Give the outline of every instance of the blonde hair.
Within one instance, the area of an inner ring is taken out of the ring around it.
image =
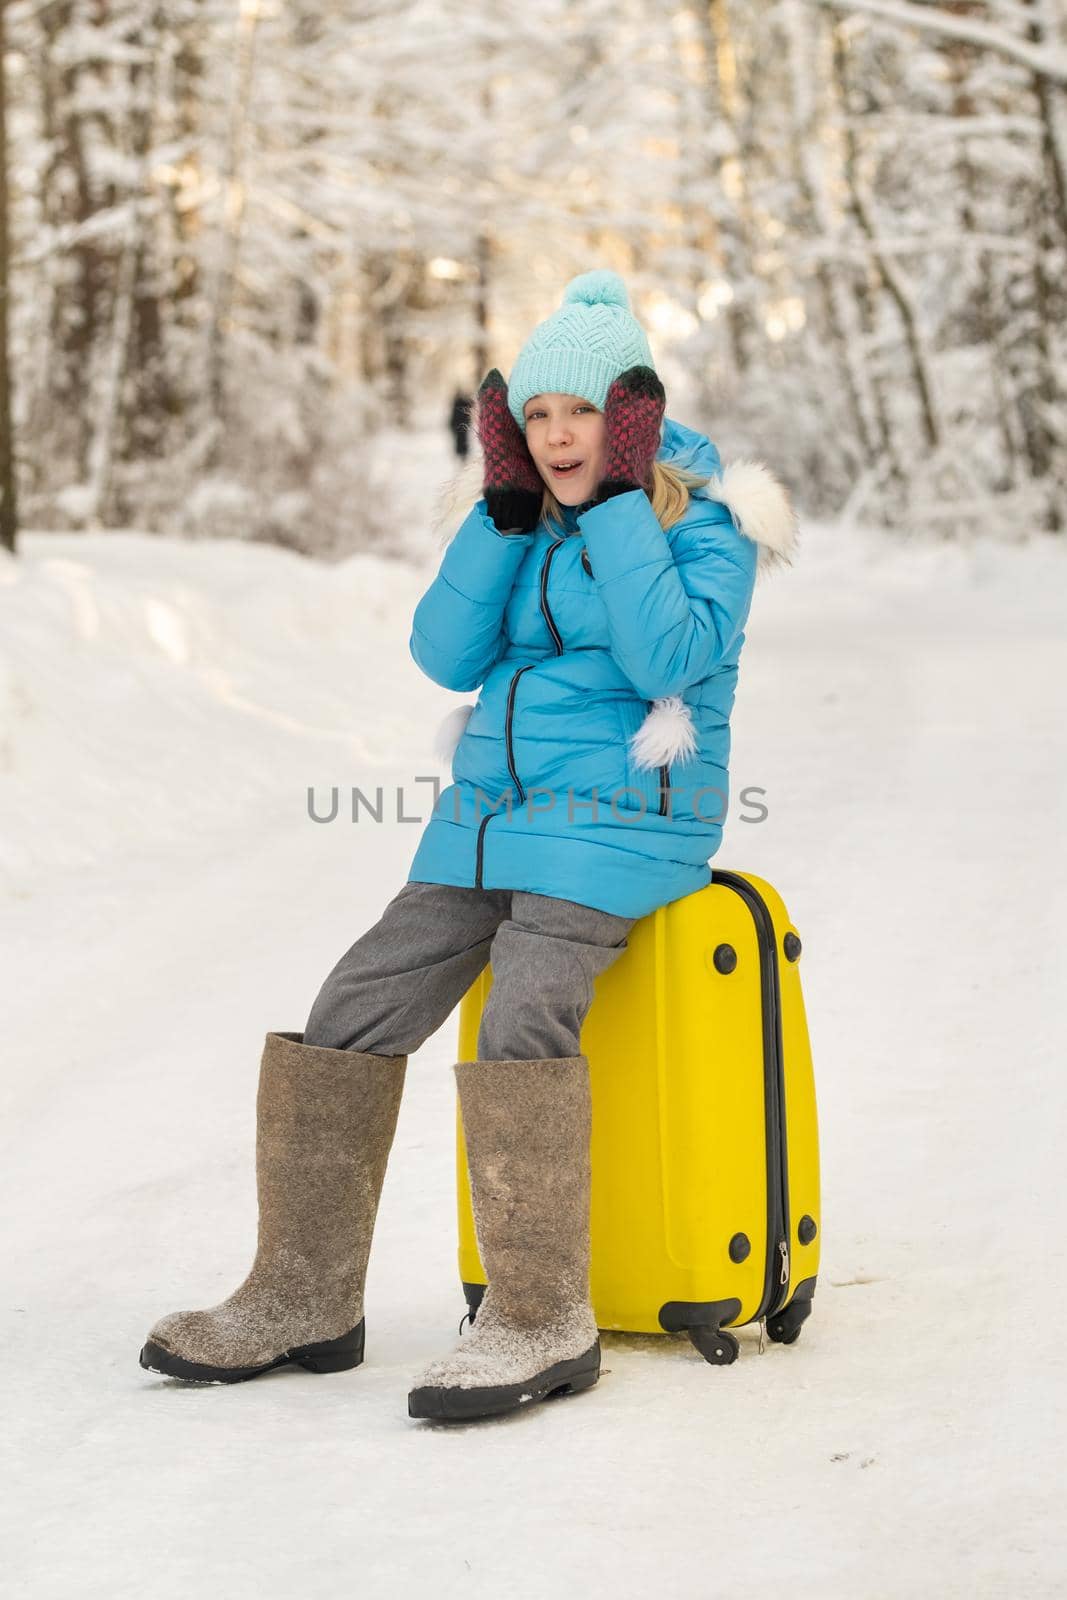
[[[657,460],[653,463],[650,499],[654,514],[665,531],[679,521],[687,510],[693,489],[704,486],[709,478]],[[483,463],[477,455],[449,479],[443,487],[434,521],[441,545],[447,544],[456,531],[456,518],[482,496]],[[539,523],[546,528],[562,519],[562,507],[550,489],[545,486]]]

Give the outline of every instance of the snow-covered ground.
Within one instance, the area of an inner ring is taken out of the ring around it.
[[[823,1174],[822,1265],[814,1312],[795,1347],[759,1346],[756,1328],[741,1329],[741,1359],[716,1370],[680,1340],[606,1335],[603,1381],[591,1392],[494,1423],[441,1431],[406,1418],[408,1377],[452,1343],[463,1307],[454,1259],[453,1020],[413,1058],[367,1284],[367,1363],[328,1379],[289,1369],[234,1388],[187,1388],[145,1374],[136,1359],[147,1328],[165,1311],[217,1302],[246,1275],[255,1241],[253,1097],[265,1030],[301,1028],[322,977],[405,880],[420,824],[309,820],[305,791],[403,789],[406,816],[426,816],[435,725],[457,698],[424,680],[406,651],[411,611],[440,557],[430,535],[421,567],[361,557],[330,567],[269,547],[143,537],[26,535],[19,558],[0,561],[0,882],[5,954],[3,1210],[10,1223],[4,1303],[4,1558],[9,1594],[51,1600],[431,1595],[435,1597],[787,1593],[799,1600],[1062,1596],[1067,1555],[1060,1484],[1064,1425],[1062,1149],[1065,1063],[1061,931],[1067,923],[1063,707],[1066,552],[1053,541],[937,547],[805,524],[800,564],[757,589],[734,719],[733,785],[765,788],[766,821],[730,820],[716,864],[757,871],[779,887],[803,938],[803,973],[818,1081]]]

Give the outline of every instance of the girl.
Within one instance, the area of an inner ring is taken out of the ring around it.
[[[409,1058],[447,1018],[490,959],[494,976],[473,1060],[456,1064],[476,1233],[488,1284],[470,1331],[452,1353],[420,1374],[409,1395],[410,1416],[454,1419],[492,1415],[597,1382],[601,1351],[589,1294],[590,1088],[579,1039],[597,975],[617,959],[637,918],[708,884],[726,810],[729,730],[741,645],[758,569],[793,557],[796,518],[782,488],[759,462],[722,466],[709,439],[669,419],[649,348],[618,275],[596,270],[571,281],[560,310],[533,330],[507,383],[494,369],[479,390],[477,429],[483,457],[483,494],[464,519],[416,612],[409,647],[419,667],[444,688],[479,692],[453,754],[452,777],[420,839],[405,886],[326,977],[302,1033],[267,1033],[257,1096],[258,1249],[248,1277],[228,1299],[208,1310],[169,1314],[152,1328],[140,1357],[143,1368],[196,1382],[235,1382],[292,1362],[317,1372],[350,1369],[363,1360],[363,1290],[373,1227]]]

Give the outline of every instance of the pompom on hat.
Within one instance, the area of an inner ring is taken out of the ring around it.
[[[619,274],[609,270],[592,270],[573,278],[565,287],[561,308],[535,328],[517,356],[508,384],[508,405],[513,417],[525,435],[524,405],[533,395],[547,393],[575,394],[602,410],[612,381],[635,364],[655,368],[646,335],[631,311],[628,292]]]

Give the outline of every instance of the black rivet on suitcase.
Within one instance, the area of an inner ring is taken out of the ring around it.
[[[749,1239],[742,1231],[732,1237],[729,1246],[729,1253],[731,1261],[738,1264],[744,1261],[749,1255],[751,1251],[751,1245]]]
[[[737,966],[737,955],[733,947],[727,944],[721,944],[715,950],[713,956],[713,963],[717,971],[723,974],[731,974]]]
[[[783,941],[783,950],[787,960],[794,962],[799,958],[802,948],[801,940],[797,934],[791,931],[785,934]]]

